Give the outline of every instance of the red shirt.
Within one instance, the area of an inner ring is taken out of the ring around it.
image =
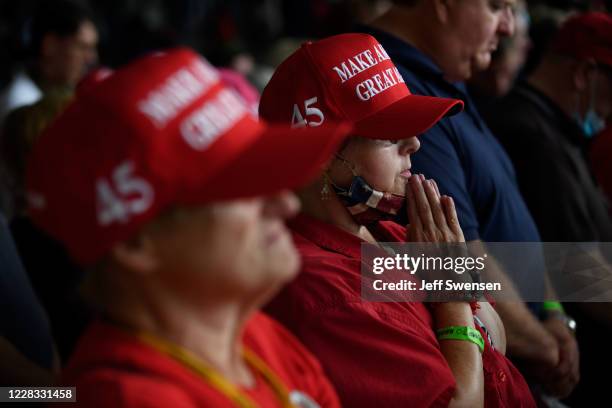
[[[454,393],[455,380],[435,337],[432,316],[421,302],[395,302],[379,303],[361,301],[360,249],[361,239],[331,225],[301,215],[289,224],[294,233],[294,240],[303,258],[303,271],[268,307],[268,311],[290,329],[319,358],[339,393],[343,406],[354,408],[364,407],[447,407]],[[522,376],[509,360],[487,344],[482,356],[485,382],[485,406],[490,407],[535,407],[530,391]],[[380,242],[405,242],[406,230],[393,222],[381,222],[373,233]]]
[[[133,335],[109,324],[96,322],[88,330],[80,341],[76,351],[63,374],[61,384],[76,386],[77,406],[90,407],[147,407],[182,408],[205,407],[236,407],[228,398],[212,387],[193,371],[174,359],[145,344]],[[243,343],[265,362],[282,381],[290,393],[297,390],[308,396],[322,407],[339,407],[338,398],[316,359],[288,332],[273,320],[261,313],[257,313],[248,323],[244,333]],[[281,407],[278,397],[262,376],[252,369],[256,377],[256,386],[252,389],[242,389],[261,407]]]

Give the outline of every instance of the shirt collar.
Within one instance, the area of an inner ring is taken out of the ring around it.
[[[461,82],[449,82],[444,77],[444,73],[440,67],[426,54],[411,44],[400,38],[388,32],[366,25],[357,25],[357,31],[373,35],[384,47],[387,52],[396,63],[404,66],[409,70],[421,75],[425,75],[435,80],[442,86],[448,86],[452,88],[449,91],[450,95],[460,93],[453,97],[466,101],[467,97],[467,89],[465,83]]]
[[[338,253],[353,259],[360,259],[361,253],[361,244],[363,241],[355,235],[351,234],[332,224],[326,223],[302,213],[287,223],[292,231],[318,246],[327,250]]]
[[[398,61],[407,65],[412,69],[416,69],[425,71],[432,75],[443,77],[443,72],[435,63],[431,58],[411,44],[392,34],[374,27],[363,25],[359,25],[358,29],[375,37],[378,41],[382,43],[387,53],[392,54]]]
[[[362,259],[361,245],[368,242],[334,225],[327,223],[304,214],[300,214],[295,218],[289,221],[288,224],[294,234],[301,236],[319,247],[345,256],[354,259]],[[373,237],[379,242],[405,242],[407,234],[406,228],[392,221],[380,221],[369,226],[368,228]],[[381,254],[387,255],[387,252],[380,248]],[[368,251],[372,254],[378,251]]]

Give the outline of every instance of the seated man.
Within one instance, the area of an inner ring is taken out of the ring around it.
[[[149,55],[119,70],[78,96],[37,141],[27,172],[28,199],[31,216],[40,227],[64,243],[77,262],[90,268],[84,291],[99,309],[99,319],[87,330],[63,374],[62,384],[76,386],[80,406],[118,407],[145,406],[186,407],[338,407],[337,397],[316,360],[288,332],[258,311],[258,307],[298,272],[299,258],[282,221],[298,210],[298,200],[284,189],[297,187],[315,174],[349,129],[345,124],[287,134],[287,128],[270,128],[253,117],[240,98],[220,81],[217,71],[190,50],[178,49]],[[288,166],[284,158],[293,157]]]
[[[414,94],[458,98],[465,102],[465,111],[434,126],[423,135],[427,142],[413,159],[413,169],[437,180],[441,193],[453,196],[466,240],[473,246],[488,247],[486,242],[537,242],[541,240],[537,227],[519,190],[512,162],[492,132],[486,126],[464,83],[475,73],[489,66],[492,53],[501,39],[512,35],[514,31],[514,8],[516,0],[474,0],[470,1],[418,0],[392,0],[392,7],[385,13],[361,29],[377,38],[384,46]],[[567,395],[576,384],[576,378],[565,367],[578,365],[575,340],[563,321],[552,317],[539,320],[539,312],[547,306],[540,303],[527,304],[521,301],[500,300],[496,305],[507,332],[508,352],[512,359],[528,367],[534,384],[542,386],[557,396]],[[517,268],[499,259],[488,272],[497,275],[500,281],[507,277],[515,286],[516,300],[556,300],[555,292],[546,284],[542,254],[535,249],[525,257],[532,260],[529,267]],[[551,380],[561,376],[562,382]]]
[[[605,119],[612,116],[612,18],[608,13],[591,12],[574,15],[562,25],[533,72],[508,95],[497,103],[487,113],[486,119],[506,149],[515,166],[519,185],[544,241],[557,242],[612,242],[612,218],[608,210],[608,204],[593,177],[593,171],[586,156],[590,139],[605,126]],[[577,335],[581,359],[571,366],[574,376],[580,374],[583,379],[574,392],[571,405],[582,406],[593,398],[602,399],[607,392],[607,385],[601,378],[598,367],[612,363],[612,355],[602,341],[612,333],[612,303],[603,302],[610,297],[590,301],[588,294],[581,298],[560,292],[568,298],[581,301],[567,304],[567,310],[575,319],[578,326]],[[581,271],[571,271],[572,289],[587,285],[598,293],[605,293],[610,290],[609,279],[588,279],[582,284]],[[600,273],[612,274],[610,251],[591,250],[587,256],[601,266]],[[552,281],[562,289],[564,276],[551,274]],[[568,316],[554,312],[550,316],[561,321],[568,321]],[[603,162],[610,162],[610,155],[602,155]]]

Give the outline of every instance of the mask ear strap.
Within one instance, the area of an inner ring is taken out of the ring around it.
[[[341,162],[349,168],[353,175],[354,176],[358,176],[357,171],[356,173],[355,165],[347,160],[338,153],[336,153],[335,156],[335,158]]]
[[[341,191],[347,190],[337,185],[332,178],[329,173],[329,169],[326,169],[323,173],[323,185],[320,193],[321,199],[325,201],[329,199],[331,192],[330,186],[333,186],[337,193]],[[355,166],[336,152],[334,155],[334,159],[339,160],[343,164],[349,168],[353,175],[353,177],[357,177],[357,174],[355,170]]]

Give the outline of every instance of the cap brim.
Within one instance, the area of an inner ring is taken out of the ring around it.
[[[286,189],[293,189],[303,186],[320,174],[331,157],[352,130],[352,126],[347,123],[337,123],[313,128],[291,129],[286,125],[268,125],[262,134],[227,165],[218,171],[204,187],[207,197],[211,197],[213,201],[236,199],[271,194]]]
[[[374,139],[395,140],[416,136],[425,132],[445,116],[450,116],[461,112],[464,106],[462,100],[415,95],[409,95],[368,117],[356,122],[354,131],[356,135]]]

